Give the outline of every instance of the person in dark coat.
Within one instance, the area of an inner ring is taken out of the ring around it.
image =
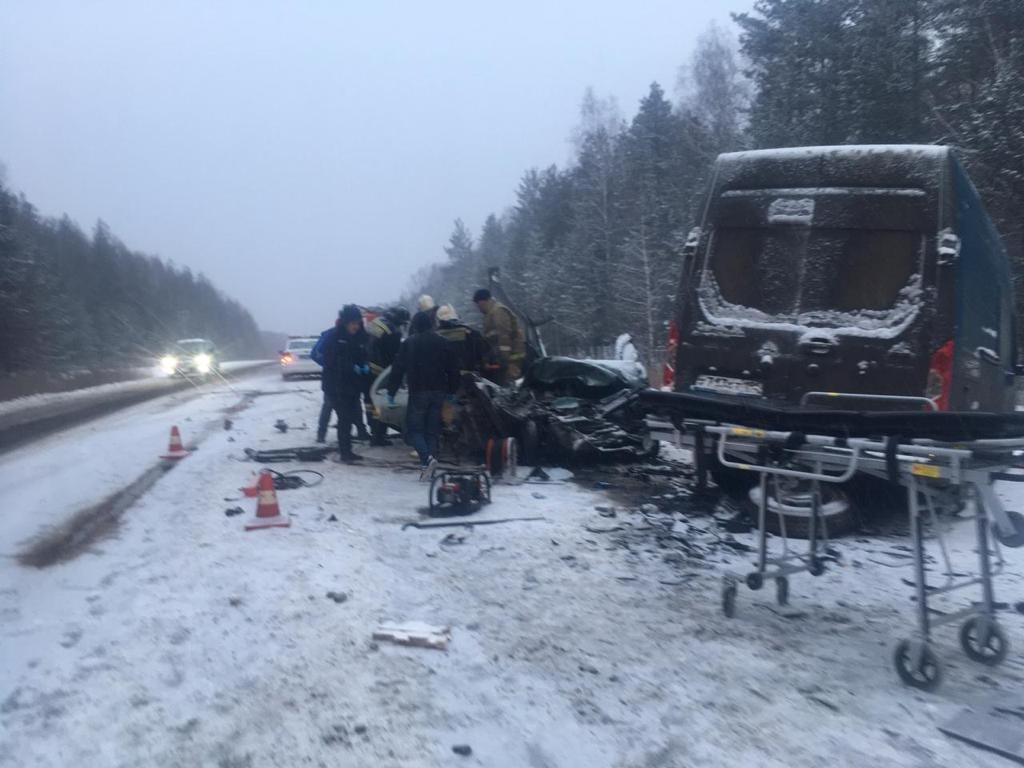
[[[451,305],[442,305],[437,312],[438,327],[437,332],[453,346],[460,371],[479,374],[483,373],[485,361],[489,353],[488,344],[480,333],[460,320],[456,311]]]
[[[333,404],[331,399],[327,376],[321,373],[321,386],[323,393],[323,399],[318,421],[316,440],[319,443],[324,443],[326,439],[326,433],[328,428],[330,417],[334,410]],[[311,351],[310,356],[322,369],[325,365],[324,354],[324,346],[330,333],[341,326],[340,312],[333,326],[323,331]]]
[[[446,399],[454,397],[459,384],[458,364],[452,346],[430,327],[430,318],[423,314],[416,314],[410,336],[403,343],[393,364],[388,383],[388,403],[394,405],[394,398],[404,379],[408,381],[409,397],[406,418],[406,426],[409,438],[419,457],[422,470],[421,479],[426,478],[435,465],[442,425],[442,408]]]
[[[437,313],[439,308],[430,295],[425,294],[420,296],[417,302],[417,312],[413,317],[414,321],[417,317],[426,317],[429,321],[429,329],[436,329],[437,325]],[[421,323],[418,324],[414,322],[410,328],[410,335],[416,333],[415,327],[426,327]]]
[[[323,375],[325,391],[329,392],[333,407],[338,417],[339,459],[348,464],[362,459],[352,451],[352,437],[351,432],[353,425],[362,423],[360,408],[360,398],[364,388],[364,381],[370,374],[368,351],[368,335],[363,326],[362,314],[358,306],[349,304],[345,306],[340,313],[340,326],[330,331],[324,343],[324,366]]]

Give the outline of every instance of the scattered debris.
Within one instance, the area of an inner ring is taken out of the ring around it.
[[[342,592],[328,591],[325,596],[330,599],[339,604],[346,602],[348,598],[347,594]]]
[[[331,726],[327,733],[323,734],[321,737],[322,742],[327,745],[332,745],[339,744],[345,746],[351,746],[347,729],[344,725],[336,724]]]
[[[531,494],[533,498],[540,500],[546,499],[547,497],[545,495],[535,491]]]
[[[310,446],[306,447],[260,450],[256,450],[249,448],[244,449],[245,455],[252,460],[263,463],[268,463],[296,461],[320,462],[326,460],[326,455],[335,449],[325,446]]]
[[[288,425],[283,419],[279,419],[275,422],[274,427],[280,432],[285,434],[288,430]]]
[[[833,703],[825,699],[818,696],[808,696],[808,700],[812,701],[825,707],[835,712],[840,712],[840,708]]]
[[[591,674],[596,675],[600,674],[599,670],[592,665],[582,663],[578,665],[579,670]]]
[[[454,745],[452,748],[453,753],[466,757],[472,755],[472,748],[468,745]]]
[[[448,533],[440,542],[440,546],[459,545],[465,543],[466,535],[458,535],[454,533]]]
[[[548,482],[551,480],[551,476],[539,465],[532,468],[525,478],[526,481],[535,481]]]
[[[1024,730],[1021,726],[1021,719],[1024,719],[1024,699],[1007,700],[1003,698],[998,700],[991,700],[982,705],[963,709],[945,724],[939,726],[939,730],[945,734],[979,748],[987,750],[1024,765]]]
[[[329,518],[327,518],[328,523],[329,522],[338,522],[338,519],[334,513],[332,513]]]
[[[233,426],[233,422],[231,419],[225,418],[223,422],[223,427],[225,431],[231,430]]]
[[[240,597],[234,596],[229,598],[228,602],[230,606],[235,607],[240,607],[243,603],[243,599]]]
[[[729,518],[722,523],[724,530],[729,533],[749,533],[754,530],[754,526],[748,515],[742,512],[738,512],[735,515]]]
[[[536,521],[543,520],[546,518],[539,516],[533,517],[519,517],[495,519],[475,520],[468,520],[456,522],[434,523],[408,522],[403,524],[401,529],[404,530],[408,528],[427,529],[449,527],[471,527],[475,526],[497,524],[520,521]]]
[[[225,510],[224,514],[229,517],[237,515],[244,514],[244,510],[240,507],[232,507]]]
[[[419,622],[409,622],[404,624],[385,624],[378,627],[374,632],[372,636],[374,640],[387,641],[402,645],[446,650],[451,639],[451,628],[434,626]]]
[[[367,726],[361,724],[357,724],[353,729],[353,732],[358,735],[364,735],[367,731]]]
[[[599,515],[603,517],[613,518],[616,517],[616,511],[614,507],[606,506],[597,506],[595,508]]]

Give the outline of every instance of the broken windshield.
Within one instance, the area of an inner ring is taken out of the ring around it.
[[[700,292],[712,315],[802,323],[813,318],[826,325],[860,324],[854,318],[865,317],[880,321],[889,313],[895,323],[901,301],[915,285],[924,243],[923,234],[914,231],[823,228],[800,226],[720,227],[713,231]],[[737,313],[737,308],[755,311]]]

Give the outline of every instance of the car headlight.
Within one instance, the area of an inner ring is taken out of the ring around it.
[[[166,374],[173,374],[176,370],[178,365],[178,361],[176,357],[168,355],[160,359],[160,369]]]
[[[194,364],[198,372],[203,373],[208,373],[211,369],[212,359],[210,355],[206,354],[200,354],[195,356],[194,360]]]

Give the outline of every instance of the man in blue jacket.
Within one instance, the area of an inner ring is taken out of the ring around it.
[[[358,306],[349,304],[342,308],[339,318],[339,325],[329,331],[323,341],[323,368],[322,383],[325,393],[338,417],[339,460],[350,464],[362,459],[352,451],[352,440],[351,431],[354,424],[361,424],[360,399],[366,377],[370,375],[368,352],[368,335],[363,326],[362,314]]]
[[[333,409],[330,393],[327,383],[327,377],[321,373],[321,386],[323,393],[323,400],[318,421],[317,434],[316,439],[318,443],[324,443],[326,439],[326,434]],[[341,325],[340,315],[333,326],[323,331],[320,335],[310,354],[311,359],[323,368],[325,364],[324,357],[324,344],[329,334]]]

